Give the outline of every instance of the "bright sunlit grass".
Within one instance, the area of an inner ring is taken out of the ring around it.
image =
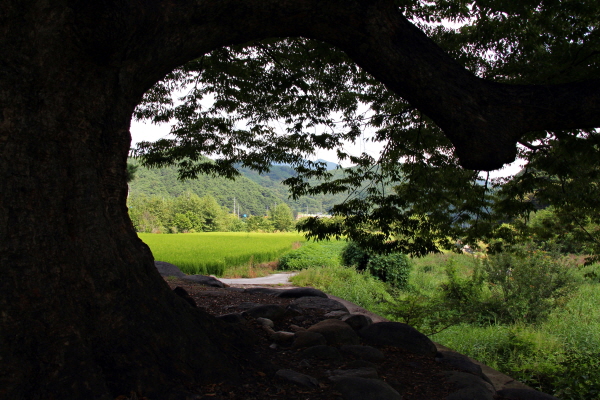
[[[302,234],[294,233],[258,233],[236,232],[207,232],[203,233],[177,234],[170,235],[138,233],[139,237],[149,246],[153,253],[155,260],[168,262],[177,266],[184,272],[188,274],[210,274],[218,276],[222,276],[228,268],[250,264],[254,265],[269,262],[277,259],[282,255],[293,249],[294,244],[305,240]]]

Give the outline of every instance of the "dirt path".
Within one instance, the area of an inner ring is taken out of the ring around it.
[[[290,286],[292,285],[288,279],[297,273],[278,273],[267,276],[255,278],[236,278],[232,279],[222,278],[216,278],[220,281],[230,286],[258,286],[267,285]]]

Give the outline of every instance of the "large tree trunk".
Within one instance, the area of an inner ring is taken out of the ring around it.
[[[1,0],[0,11],[0,269],[0,399],[109,399],[132,390],[147,394],[235,376],[236,368],[231,361],[233,333],[172,294],[155,269],[150,251],[137,237],[127,216],[125,170],[130,139],[128,130],[131,113],[144,91],[173,68],[218,46],[274,36],[299,35],[329,41],[347,51],[358,63],[440,123],[458,147],[466,164],[482,168],[497,167],[514,156],[514,143],[523,131],[553,126],[570,127],[597,123],[599,106],[598,83],[573,88],[516,88],[487,84],[463,70],[394,10],[393,1],[251,0],[106,0]],[[577,118],[566,121],[552,116],[558,111],[567,112],[581,104]]]
[[[148,247],[139,240],[127,216],[125,170],[130,141],[128,130],[134,99],[125,97],[119,82],[119,70],[84,58],[63,33],[62,19],[69,16],[44,10],[43,17],[50,35],[35,37],[13,25],[12,48],[1,47],[11,54],[11,65],[4,64],[0,78],[0,365],[0,399],[108,399],[134,391],[164,398],[160,391],[234,377],[236,373],[229,348],[235,331],[225,330],[214,318],[195,309],[172,293],[153,265],[153,259]]]

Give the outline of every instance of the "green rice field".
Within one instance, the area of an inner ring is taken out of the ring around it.
[[[287,252],[298,246],[298,242],[305,242],[303,234],[295,233],[213,232],[199,233],[177,234],[170,235],[164,234],[138,233],[138,235],[152,250],[155,260],[168,262],[178,266],[182,271],[188,274],[202,274],[220,276],[224,274],[226,269],[242,265],[263,263],[275,260]]]

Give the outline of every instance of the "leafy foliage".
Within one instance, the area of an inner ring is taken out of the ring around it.
[[[404,288],[407,284],[409,275],[412,268],[412,264],[407,256],[401,253],[383,254],[376,254],[360,247],[357,243],[349,242],[343,250],[341,255],[344,265],[355,268],[358,270],[362,270],[383,281],[397,288]]]
[[[501,322],[512,322],[516,321],[535,322],[542,320],[547,317],[552,310],[561,305],[574,288],[574,279],[573,275],[574,265],[564,258],[560,258],[553,254],[533,249],[524,248],[514,253],[505,253],[493,256],[483,262],[483,266],[491,292],[491,296],[487,302],[487,312],[493,315],[495,320]]]
[[[275,230],[284,232],[289,231],[293,229],[295,225],[293,214],[290,208],[284,203],[280,203],[274,207],[269,210],[269,218],[271,219],[273,226]]]
[[[293,196],[348,193],[345,200],[332,208],[336,223],[322,219],[305,220],[300,226],[312,238],[345,236],[367,248],[421,255],[442,248],[453,248],[458,239],[471,246],[481,239],[492,240],[503,233],[498,223],[526,217],[535,207],[533,199],[556,208],[577,223],[575,229],[585,231],[586,223],[598,223],[600,135],[596,130],[530,132],[522,139],[519,155],[527,165],[522,174],[509,180],[482,179],[479,172],[461,169],[449,141],[429,119],[356,66],[344,54],[325,44],[300,38],[262,41],[219,49],[179,68],[150,90],[135,115],[158,122],[178,120],[172,131],[174,138],[141,144],[136,152],[146,166],[178,165],[180,178],[193,178],[200,173],[219,174],[229,177],[237,175],[236,164],[265,173],[273,163],[288,163],[297,173],[285,180]],[[408,1],[397,2],[406,15],[474,74],[491,81],[521,84],[551,84],[600,78],[600,15],[597,1],[537,0],[524,2],[443,0],[428,2]],[[379,160],[365,154],[353,156],[343,150],[344,141],[359,142],[365,131],[374,132],[373,141],[386,144]],[[338,158],[356,166],[339,177],[328,171],[324,163],[307,161],[319,149],[338,149]],[[600,256],[599,232],[586,231],[591,253]],[[170,98],[171,92],[186,89],[179,105]],[[439,24],[445,19],[461,25],[452,29]],[[215,162],[207,162],[202,154],[216,157]]]

